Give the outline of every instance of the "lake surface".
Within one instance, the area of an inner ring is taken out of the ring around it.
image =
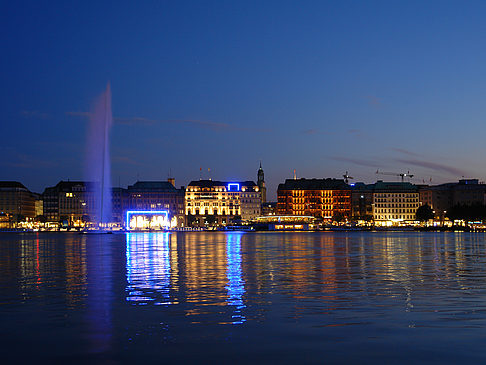
[[[381,232],[237,233],[186,232],[182,233],[135,233],[104,235],[84,235],[61,233],[0,234],[0,357],[7,363],[230,363],[408,363],[485,363],[486,356],[486,235],[482,233]]]

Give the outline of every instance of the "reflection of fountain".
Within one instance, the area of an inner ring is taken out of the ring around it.
[[[97,354],[104,354],[110,351],[112,345],[113,325],[112,311],[113,295],[113,267],[111,247],[101,236],[91,236],[89,241],[85,242],[87,261],[87,304],[88,328],[87,335],[91,343],[90,352]]]
[[[109,144],[109,134],[112,123],[111,98],[111,93],[110,84],[108,83],[106,90],[97,100],[93,111],[91,114],[88,136],[86,158],[85,175],[88,181],[93,182],[94,206],[93,210],[95,217],[90,218],[99,223],[99,227],[103,227],[112,220],[111,183]]]

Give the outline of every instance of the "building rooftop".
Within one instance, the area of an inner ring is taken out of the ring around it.
[[[286,179],[285,183],[279,185],[277,190],[349,190],[350,186],[341,179],[333,179],[329,178],[325,179],[308,179],[303,178],[299,179]]]
[[[128,186],[128,190],[131,191],[148,191],[169,192],[176,192],[178,189],[175,188],[170,182],[166,181],[138,181],[134,184]]]
[[[28,190],[22,183],[15,181],[0,181],[0,189],[23,189]]]
[[[378,181],[373,185],[375,185],[374,190],[377,191],[377,190],[390,191],[396,192],[403,191],[418,191],[418,187],[408,182],[388,182]]]
[[[252,181],[234,181],[228,182],[212,180],[198,180],[196,181],[191,181],[188,185],[188,187],[205,187],[209,188],[219,186],[226,186],[229,184],[238,184],[241,186],[253,187],[258,186]]]

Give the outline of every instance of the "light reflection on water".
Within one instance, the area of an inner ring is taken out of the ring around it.
[[[126,233],[126,257],[127,279],[127,301],[135,302],[137,304],[147,304],[148,301],[155,301],[155,304],[172,304],[170,300],[171,278],[171,271],[169,233],[159,232],[161,233]]]
[[[366,357],[397,362],[397,356],[414,357],[420,361],[455,362],[485,362],[486,354],[479,350],[486,337],[486,233],[244,233],[199,233],[134,233],[98,236],[63,234],[0,234],[0,340],[4,349],[30,348],[33,354],[43,354],[46,360],[64,360],[70,356],[88,356],[86,360],[135,361],[164,353],[165,359],[199,360],[201,356],[243,354],[253,361],[259,361],[261,354],[268,354],[267,361],[299,362],[299,353],[306,353],[310,362],[318,362],[324,357],[332,362],[349,363]],[[188,343],[192,352],[184,352]]]
[[[244,282],[242,278],[241,261],[241,239],[242,233],[227,233],[227,244],[226,248],[227,254],[227,273],[228,283],[226,287],[228,291],[228,297],[227,301],[228,305],[236,306],[235,307],[232,324],[241,324],[246,321],[242,311],[245,307],[243,300],[243,296],[245,291]]]
[[[230,322],[219,322],[221,323],[242,324],[246,319],[242,312],[245,307],[243,297],[245,290],[241,264],[241,232],[225,233],[226,245],[217,247],[214,258],[206,249],[212,250],[210,245],[201,247],[192,239],[184,240],[184,252],[188,253],[184,264],[186,268],[186,277],[190,278],[187,287],[190,293],[188,300],[193,302],[204,303],[210,305],[220,305],[225,304],[232,307],[233,312]],[[178,268],[177,235],[166,233],[126,233],[126,239],[127,301],[137,305],[146,305],[150,303],[157,305],[163,305],[180,304],[171,296],[176,296],[178,289],[176,281],[179,274],[173,268]],[[191,310],[186,313],[192,315],[201,314],[200,310]],[[223,282],[227,293],[223,293],[220,286]],[[221,277],[224,270],[226,273],[225,280]],[[222,250],[226,254],[223,261]],[[214,283],[216,288],[211,287]]]

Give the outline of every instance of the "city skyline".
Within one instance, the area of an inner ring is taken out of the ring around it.
[[[486,114],[482,104],[486,74],[482,67],[486,54],[479,46],[485,33],[482,15],[486,7],[482,2],[416,2],[322,3],[299,4],[297,9],[292,2],[238,3],[145,3],[132,8],[126,4],[99,4],[96,11],[88,4],[51,3],[47,5],[29,3],[5,5],[1,39],[6,56],[0,62],[2,69],[2,180],[17,180],[36,192],[61,180],[82,180],[88,114],[95,99],[109,80],[113,89],[112,184],[126,186],[140,180],[165,180],[170,172],[179,186],[198,179],[202,167],[203,177],[219,180],[256,180],[256,172],[262,160],[270,200],[275,200],[277,185],[297,172],[297,177],[341,177],[347,170],[357,181],[398,180],[375,174],[376,170],[414,173],[413,183],[438,184],[463,178],[486,178],[482,157],[486,152],[481,140]]]

